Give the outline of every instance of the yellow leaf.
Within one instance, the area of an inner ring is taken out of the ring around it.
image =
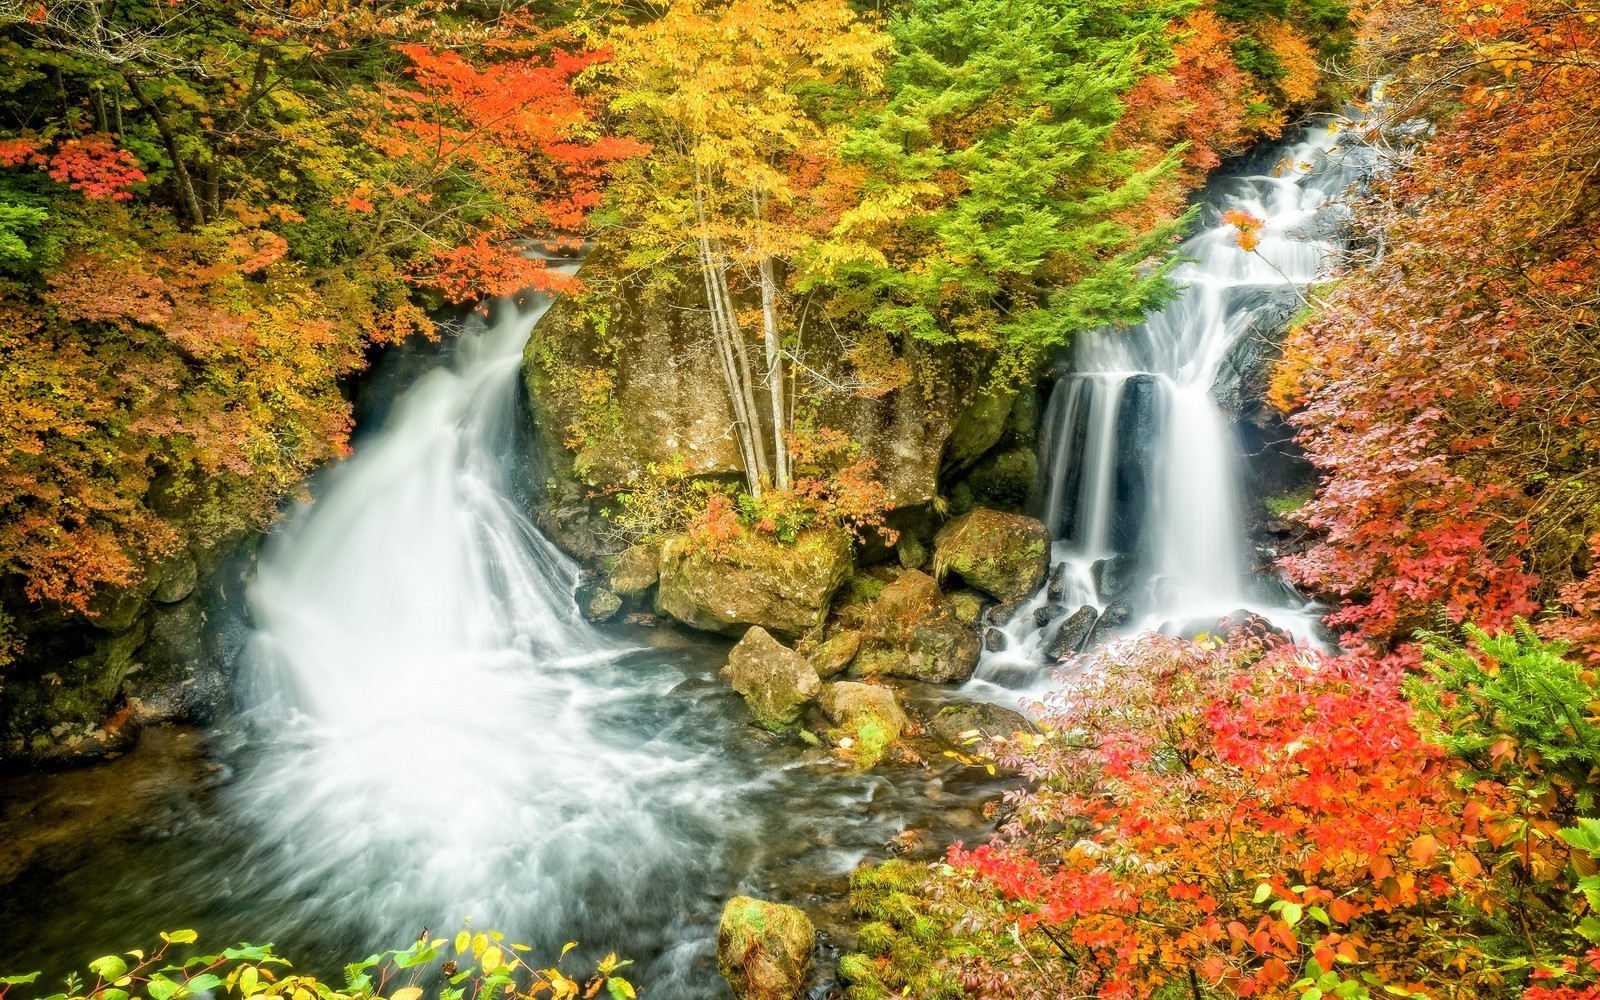
[[[479,959],[488,947],[488,939],[486,934],[480,932],[473,936],[471,943],[471,954],[474,960]]]
[[[470,945],[471,941],[471,934],[466,930],[462,930],[456,935],[454,943],[455,950],[458,955],[465,953]]]
[[[390,1000],[419,1000],[423,992],[422,988],[416,987],[407,987],[396,991],[392,995]]]
[[[501,967],[504,963],[504,956],[502,950],[498,947],[488,947],[482,955],[482,967],[486,973],[492,973]]]

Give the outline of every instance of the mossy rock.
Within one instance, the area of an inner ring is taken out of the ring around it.
[[[966,480],[976,500],[984,504],[1019,511],[1026,506],[1035,488],[1039,470],[1037,456],[1033,448],[1019,448],[989,456],[973,470]]]
[[[991,602],[984,594],[972,589],[962,589],[948,595],[948,599],[955,613],[957,620],[963,624],[975,628],[981,619],[984,608]]]
[[[636,544],[618,553],[602,557],[599,561],[599,567],[606,579],[610,591],[626,602],[642,600],[651,588],[657,584],[660,574],[661,546],[652,544]]]
[[[820,677],[825,680],[841,673],[849,666],[859,651],[861,639],[859,631],[853,630],[842,631],[815,645],[806,651],[805,655]]]
[[[968,703],[944,707],[928,723],[928,730],[946,745],[959,750],[969,748],[972,744],[981,740],[1007,739],[1019,732],[1036,732],[1036,726],[1020,713],[1003,707],[985,703]]]
[[[952,573],[968,584],[1002,601],[1021,599],[1037,591],[1044,581],[1049,569],[1050,533],[1042,522],[1026,516],[979,508],[947,523],[935,537],[934,574],[941,579]]]
[[[939,683],[961,682],[970,676],[981,654],[981,642],[974,629],[961,623],[949,601],[945,599],[935,579],[914,569],[887,586],[869,608],[862,629],[861,649],[851,670],[858,675],[882,674]]]
[[[764,629],[758,626],[749,629],[744,637],[732,650],[722,673],[744,699],[758,725],[775,733],[790,730],[798,725],[806,707],[818,693],[822,685],[818,674],[805,657],[781,644]]]
[[[695,550],[687,536],[673,536],[663,544],[656,609],[693,628],[735,636],[743,635],[750,626],[758,626],[792,640],[822,625],[834,594],[850,575],[852,550],[849,537],[840,531],[814,530],[803,533],[789,545],[748,532],[719,556]]]
[[[893,743],[901,737],[910,722],[897,700],[893,689],[880,685],[844,681],[824,685],[817,702],[824,713],[838,728],[828,734],[831,740],[842,749],[863,769],[873,767]]]
[[[718,970],[731,986],[735,1000],[792,1000],[801,992],[816,946],[816,930],[810,919],[797,908],[739,895],[728,901],[722,913],[717,936]]]

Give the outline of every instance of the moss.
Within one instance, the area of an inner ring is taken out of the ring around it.
[[[1263,498],[1262,502],[1267,511],[1275,517],[1285,517],[1310,502],[1314,495],[1314,491],[1308,488],[1288,493],[1280,496]]]

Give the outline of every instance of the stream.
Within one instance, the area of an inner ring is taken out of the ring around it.
[[[744,724],[744,706],[717,676],[728,644],[666,629],[597,629],[576,618],[571,597],[579,569],[537,532],[516,499],[518,358],[545,302],[498,305],[488,320],[471,320],[438,362],[402,389],[389,411],[357,437],[353,456],[316,479],[316,503],[297,506],[264,545],[248,598],[251,625],[237,669],[238,713],[213,730],[151,729],[135,752],[91,769],[0,782],[0,937],[0,973],[43,969],[51,981],[102,953],[151,944],[157,931],[194,926],[207,944],[272,941],[303,968],[330,974],[344,961],[412,941],[424,927],[449,936],[467,919],[554,956],[567,939],[583,942],[577,960],[614,951],[640,961],[630,978],[661,1000],[728,996],[714,965],[715,924],[723,901],[740,891],[799,904],[821,920],[828,957],[849,871],[918,834],[912,857],[934,857],[949,841],[987,836],[981,805],[1000,790],[985,774],[928,752],[858,774],[818,750],[770,738]],[[1128,605],[1123,631],[1184,628],[1245,606],[1302,635],[1314,614],[1252,571],[1242,528],[1238,449],[1210,388],[1252,316],[1313,277],[1337,244],[1319,220],[1359,167],[1329,154],[1337,137],[1319,129],[1213,182],[1176,278],[1188,291],[1138,329],[1080,337],[1073,372],[1055,387],[1043,434],[1048,503],[1064,607]],[[1043,592],[1002,628],[1005,648],[989,652],[965,693],[1012,705],[1051,676],[1033,611],[1053,601]],[[1231,205],[1266,219],[1259,256],[1242,253],[1218,218]],[[925,713],[949,693],[913,691]],[[813,992],[827,989],[825,959]]]

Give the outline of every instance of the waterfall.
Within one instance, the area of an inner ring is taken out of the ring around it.
[[[463,918],[541,939],[581,930],[600,940],[639,939],[640,900],[692,885],[684,869],[705,864],[709,829],[743,825],[724,813],[719,788],[734,782],[702,749],[656,739],[671,727],[640,725],[637,702],[659,703],[667,689],[639,691],[648,674],[629,677],[617,660],[625,651],[574,616],[575,566],[536,531],[512,496],[507,470],[513,463],[520,354],[545,301],[527,309],[502,303],[495,320],[463,331],[452,357],[403,391],[383,425],[322,482],[317,501],[296,511],[267,544],[248,596],[256,627],[242,677],[254,749],[226,797],[256,841],[238,874],[279,901],[287,923],[346,929],[367,948],[374,939],[404,942],[424,926],[449,930]]]
[[[1212,394],[1220,373],[1246,336],[1264,319],[1286,317],[1299,305],[1299,293],[1340,249],[1341,208],[1337,200],[1372,163],[1371,152],[1355,143],[1340,149],[1340,132],[1322,127],[1270,152],[1266,169],[1218,177],[1202,196],[1200,227],[1178,250],[1185,261],[1172,271],[1179,297],[1131,329],[1100,329],[1077,338],[1070,373],[1056,384],[1046,409],[1040,447],[1045,479],[1043,517],[1055,538],[1053,584],[998,625],[1001,649],[991,640],[973,686],[977,690],[1045,684],[1066,639],[1051,645],[1062,617],[1088,604],[1101,614],[1091,641],[1152,629],[1184,635],[1215,628],[1218,619],[1243,609],[1261,615],[1303,640],[1309,637],[1316,615],[1281,586],[1252,577],[1240,484],[1242,462],[1232,429]],[[1231,208],[1264,220],[1256,253],[1240,248],[1235,228],[1220,219]],[[1245,170],[1262,165],[1260,155]]]

